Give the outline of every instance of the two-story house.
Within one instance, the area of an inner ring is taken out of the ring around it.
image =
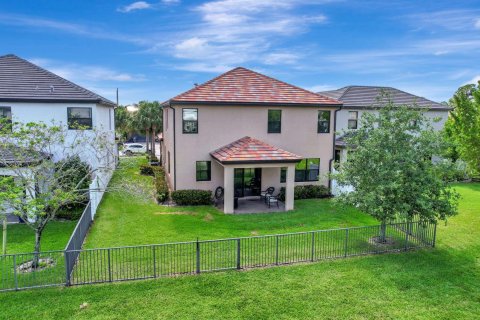
[[[285,210],[291,210],[294,206],[293,185],[302,184],[320,184],[327,185],[329,181],[327,175],[332,164],[334,153],[334,134],[335,112],[342,105],[338,101],[300,88],[244,68],[235,68],[203,84],[197,86],[163,103],[164,129],[163,133],[162,156],[166,172],[167,180],[172,190],[189,189],[215,190],[219,186],[224,187],[224,213],[234,213],[234,197],[254,196],[269,187],[274,187],[277,193],[282,186],[286,188]]]
[[[0,117],[4,117],[14,122],[26,123],[33,122],[53,123],[69,128],[66,139],[74,139],[74,131],[78,130],[80,124],[82,130],[95,129],[107,138],[106,145],[101,154],[96,151],[82,153],[84,161],[88,162],[93,168],[98,169],[96,177],[98,184],[106,186],[114,168],[116,151],[114,128],[114,103],[84,88],[15,55],[9,54],[0,57]],[[8,175],[8,168],[0,168],[0,175]],[[57,155],[53,154],[54,160],[61,160],[55,159]]]
[[[341,110],[337,111],[336,122],[336,131],[337,131],[335,151],[335,157],[336,161],[344,161],[348,155],[343,137],[344,133],[349,131],[353,131],[359,127],[360,123],[360,119],[364,113],[374,113],[380,108],[390,101],[395,105],[405,105],[415,107],[422,111],[425,117],[432,121],[432,125],[435,130],[440,130],[443,128],[451,109],[448,105],[441,104],[400,90],[392,87],[370,86],[347,86],[336,90],[317,92],[320,94],[342,102]]]

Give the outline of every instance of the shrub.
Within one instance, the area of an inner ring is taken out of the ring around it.
[[[153,169],[152,170],[154,177],[154,182],[156,193],[156,198],[159,203],[165,202],[168,199],[169,195],[169,191],[168,186],[166,182],[165,173],[164,169],[161,167],[149,167]]]
[[[294,187],[294,199],[297,200],[301,199],[324,198],[329,197],[330,195],[329,189],[323,185],[299,185]],[[285,201],[285,186],[280,189],[279,197],[281,201]]]
[[[140,168],[140,174],[150,176],[154,176],[154,171],[152,166],[150,165],[141,165]]]
[[[86,206],[85,204],[79,203],[74,203],[76,204],[72,204],[64,206],[57,211],[55,218],[57,219],[74,220],[78,220],[81,216]]]
[[[172,200],[178,205],[210,205],[212,202],[212,192],[209,190],[178,190],[172,192]]]

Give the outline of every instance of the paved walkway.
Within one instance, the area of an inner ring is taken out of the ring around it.
[[[238,198],[238,208],[234,209],[234,214],[243,214],[264,213],[283,212],[285,211],[285,207],[283,202],[279,202],[279,206],[273,203],[270,209],[263,199],[261,201],[258,196],[253,197]],[[223,203],[216,205],[219,210],[223,211]]]

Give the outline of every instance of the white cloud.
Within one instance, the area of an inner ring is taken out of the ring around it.
[[[139,1],[135,2],[117,9],[117,11],[121,12],[126,13],[133,11],[138,10],[150,9],[152,6],[151,4],[144,1]]]
[[[0,24],[23,27],[33,27],[41,29],[54,30],[59,32],[92,38],[103,39],[125,42],[144,45],[150,42],[149,40],[142,38],[128,35],[124,33],[117,33],[111,30],[104,30],[99,28],[60,21],[29,16],[10,14],[4,14],[0,13]]]
[[[307,15],[296,13],[295,9],[301,4],[312,3],[304,0],[217,0],[207,2],[193,8],[193,12],[199,15],[201,23],[194,23],[180,34],[176,34],[170,46],[173,56],[187,61],[183,64],[181,68],[190,68],[194,71],[225,69],[225,66],[236,66],[250,62],[272,65],[280,63],[294,65],[299,62],[298,55],[286,52],[275,52],[275,48],[282,41],[290,37],[308,31],[310,25],[327,22],[327,17],[321,14]]]
[[[82,83],[99,82],[137,82],[145,80],[145,76],[141,74],[132,74],[116,71],[102,66],[82,65],[71,63],[64,63],[47,59],[38,58],[29,59],[29,61],[36,64],[70,81]]]
[[[293,64],[297,63],[300,57],[296,54],[290,53],[270,53],[272,54],[267,54],[264,59],[264,63],[268,65],[289,64]]]
[[[168,5],[172,4],[176,4],[180,3],[180,0],[162,0],[161,2],[164,4]]]
[[[476,29],[480,29],[480,18],[478,18],[475,22],[475,23],[474,25]]]
[[[464,85],[469,84],[477,84],[480,80],[480,75],[478,75],[474,77],[470,80],[465,83],[464,84]]]
[[[338,89],[338,87],[335,87],[331,85],[323,84],[319,84],[321,85],[317,85],[306,87],[305,89],[313,92],[317,92],[333,90]]]

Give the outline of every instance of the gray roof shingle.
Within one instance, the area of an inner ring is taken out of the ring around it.
[[[450,107],[400,90],[392,87],[370,86],[348,86],[335,90],[319,92],[317,93],[342,101],[344,108],[362,108],[379,107],[383,105],[389,97],[395,105],[410,105],[415,103],[419,108],[427,108],[431,110],[450,110]],[[382,94],[386,94],[386,96],[382,96]]]
[[[115,103],[109,100],[67,80],[28,61],[11,54],[0,56],[0,101],[24,101],[47,102],[76,102],[87,103],[87,102],[100,103],[109,106],[115,106]]]

